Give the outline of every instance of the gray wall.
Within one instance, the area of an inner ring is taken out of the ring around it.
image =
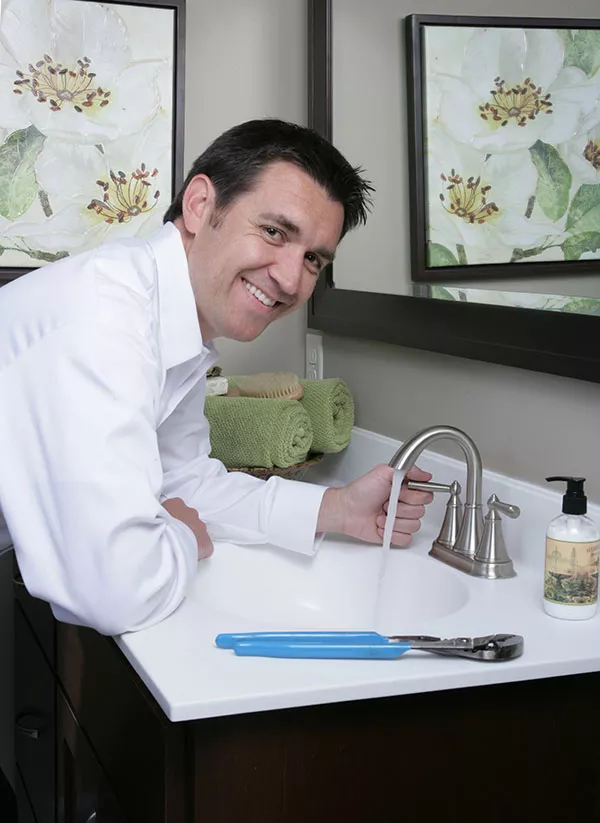
[[[264,117],[276,117],[300,123],[306,123],[307,96],[306,85],[306,0],[187,0],[186,106],[185,163],[187,172],[193,161],[213,139],[226,129],[245,120]],[[217,344],[222,356],[220,363],[228,373],[249,373],[272,370],[304,372],[305,313],[300,311],[271,327],[253,344],[243,344],[221,340]]]

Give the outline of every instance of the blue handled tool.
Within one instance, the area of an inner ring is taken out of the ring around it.
[[[411,643],[383,644],[350,644],[345,642],[340,644],[326,643],[296,643],[288,641],[279,643],[270,641],[261,642],[257,641],[240,642],[232,648],[237,656],[253,656],[287,658],[353,659],[395,659],[404,654],[412,648]]]
[[[421,650],[449,656],[460,656],[483,661],[503,661],[513,659],[522,654],[524,642],[522,636],[511,634],[497,634],[480,637],[444,639],[435,637],[410,635],[385,636],[375,632],[257,632],[253,633],[219,634],[214,641],[219,648],[232,649],[237,656],[253,656],[299,658],[360,659],[396,659],[410,650]]]
[[[308,643],[361,644],[369,643],[385,645],[390,642],[390,638],[373,631],[362,631],[358,632],[340,631],[325,632],[321,631],[298,631],[294,632],[256,632],[232,634],[219,634],[214,641],[219,648],[233,648],[240,642],[271,642],[282,643],[287,641],[297,643]]]

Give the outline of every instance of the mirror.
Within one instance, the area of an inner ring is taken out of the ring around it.
[[[309,4],[309,85],[311,125],[334,142],[352,162],[363,167],[376,188],[375,206],[367,224],[345,238],[338,251],[334,270],[326,282],[320,283],[310,306],[309,325],[313,328],[543,371],[600,382],[600,261],[583,274],[547,274],[543,262],[534,276],[528,270],[525,277],[433,280],[428,284],[411,280],[410,223],[415,196],[410,190],[409,147],[409,124],[406,83],[405,18],[412,10],[404,0],[379,0],[367,9],[361,0],[312,0]],[[475,0],[462,0],[466,13],[477,14]],[[515,17],[524,12],[520,0],[511,0]],[[435,12],[430,1],[420,6],[420,11]],[[576,0],[583,15],[588,0]]]

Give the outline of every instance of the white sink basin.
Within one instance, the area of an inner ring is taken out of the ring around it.
[[[266,546],[241,547],[229,544],[217,544],[213,558],[201,563],[193,596],[210,608],[251,621],[283,629],[375,629],[388,633],[422,633],[425,621],[442,617],[462,608],[468,601],[468,587],[460,574],[415,549],[394,550],[388,554],[385,573],[380,583],[382,549],[349,539],[325,539],[314,559]]]

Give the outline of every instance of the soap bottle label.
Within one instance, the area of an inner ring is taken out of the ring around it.
[[[546,537],[546,558],[544,588],[544,599],[550,602],[565,605],[592,605],[597,603],[600,541],[578,543]]]

